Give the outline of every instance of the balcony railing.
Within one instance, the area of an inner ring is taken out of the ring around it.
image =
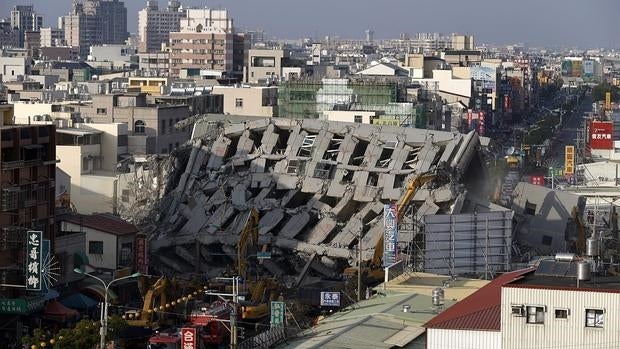
[[[31,167],[36,166],[42,163],[42,160],[38,159],[34,159],[36,160],[22,160],[6,162],[2,162],[2,169],[5,170],[10,170],[20,168]]]

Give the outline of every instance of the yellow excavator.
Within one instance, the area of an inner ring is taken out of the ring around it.
[[[127,311],[125,314],[126,319],[129,326],[138,327],[150,327],[154,324],[164,319],[160,316],[156,316],[156,312],[152,309],[159,309],[159,307],[167,304],[167,289],[169,286],[169,281],[165,278],[162,277],[155,282],[146,292],[144,296],[144,302],[142,311],[134,310]]]
[[[269,302],[277,297],[278,283],[271,279],[263,279],[251,281],[247,264],[248,250],[249,246],[258,247],[259,215],[256,209],[252,208],[239,238],[237,249],[237,273],[244,281],[248,295],[248,300],[241,302],[241,318],[247,320],[257,320],[269,315],[270,307]],[[263,246],[264,251],[267,246]]]
[[[375,247],[373,256],[371,260],[362,266],[363,273],[362,275],[366,274],[366,279],[368,283],[373,283],[378,282],[383,279],[384,275],[382,261],[384,250],[384,238],[382,234]],[[400,199],[397,205],[397,212],[399,221],[404,216],[405,211],[418,189],[425,184],[435,178],[435,174],[431,173],[423,173],[415,176],[408,184],[404,194]],[[350,267],[344,270],[345,276],[352,276],[357,275],[357,267]]]

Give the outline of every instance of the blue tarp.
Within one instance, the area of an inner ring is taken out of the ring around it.
[[[81,293],[76,293],[61,300],[60,303],[69,308],[78,309],[83,310],[92,308],[97,306],[98,302],[87,296]]]

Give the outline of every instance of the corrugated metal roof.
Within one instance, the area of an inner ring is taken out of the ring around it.
[[[93,214],[89,215],[75,214],[64,220],[77,225],[80,225],[119,236],[137,233],[138,229],[133,225],[119,218],[109,214]]]
[[[517,279],[528,273],[533,272],[536,268],[529,268],[503,274],[479,290],[443,312],[426,323],[424,327],[431,328],[465,330],[479,330],[500,331],[501,327],[501,287],[504,285]]]

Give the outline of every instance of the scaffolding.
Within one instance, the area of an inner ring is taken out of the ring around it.
[[[335,110],[358,111],[376,111],[384,118],[388,119],[392,118],[398,120],[399,125],[413,126],[415,122],[416,109],[413,103],[405,101],[405,85],[402,81],[386,78],[348,78],[346,79],[298,79],[285,82],[280,85],[278,96],[279,113],[282,117],[293,118],[320,118],[324,112]]]

